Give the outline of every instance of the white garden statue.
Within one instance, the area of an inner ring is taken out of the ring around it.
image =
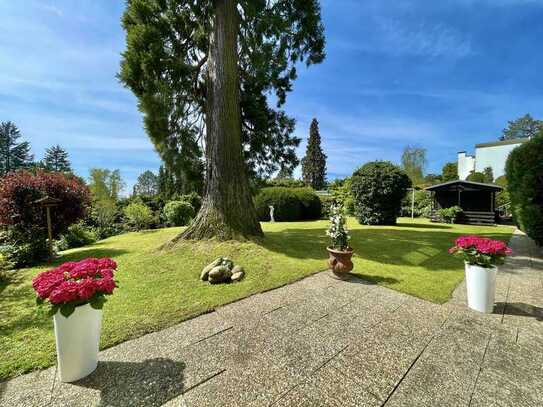
[[[269,206],[270,212],[270,222],[273,223],[275,222],[274,215],[274,206],[272,205]]]

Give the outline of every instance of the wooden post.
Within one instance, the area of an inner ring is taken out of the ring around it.
[[[461,191],[462,190],[458,189],[458,206],[461,207]]]
[[[46,210],[47,221],[48,233],[48,240],[49,258],[49,262],[51,262],[52,261],[54,256],[53,251],[53,242],[52,231],[51,212],[50,214],[51,207],[47,205]]]
[[[415,198],[415,188],[412,188],[412,197],[411,214],[411,218],[414,219],[414,214]]]

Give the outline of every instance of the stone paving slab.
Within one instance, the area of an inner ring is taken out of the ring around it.
[[[465,283],[460,284],[449,303],[437,305],[353,278],[345,282],[332,278],[328,272],[319,273],[296,283],[246,298],[175,326],[119,345],[101,352],[98,369],[88,377],[75,383],[59,383],[54,368],[28,374],[0,384],[0,406],[160,406],[174,407],[227,406],[463,406],[469,407],[506,406],[542,406],[543,401],[543,260],[542,253],[524,235],[516,234],[511,243],[516,254],[498,272],[496,305],[493,314],[480,314],[466,308]]]

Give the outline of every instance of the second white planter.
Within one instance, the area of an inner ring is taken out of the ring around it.
[[[466,263],[465,266],[465,273],[467,293],[468,307],[477,311],[485,313],[492,313],[494,307],[497,267],[486,268]]]
[[[58,312],[54,316],[54,323],[59,377],[62,382],[72,382],[80,379],[90,374],[96,369],[98,361],[98,355],[102,316],[102,311],[93,309],[89,304],[76,307],[74,312],[67,318]]]

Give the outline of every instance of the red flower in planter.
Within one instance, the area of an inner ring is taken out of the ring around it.
[[[458,237],[455,242],[455,245],[449,249],[449,253],[458,255],[463,257],[466,262],[473,265],[478,265],[484,267],[490,267],[501,264],[505,261],[505,257],[511,254],[512,250],[502,241],[472,235]]]
[[[53,269],[41,273],[33,279],[33,286],[38,296],[38,303],[42,303],[48,300],[51,305],[51,313],[54,314],[59,308],[63,315],[68,316],[74,311],[75,307],[89,303],[94,309],[101,309],[105,300],[105,296],[112,294],[117,285],[114,279],[114,271],[117,267],[116,263],[108,258],[97,259],[89,258],[78,262],[67,262]]]

